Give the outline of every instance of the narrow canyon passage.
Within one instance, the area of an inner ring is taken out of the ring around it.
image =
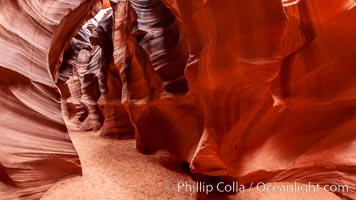
[[[83,199],[95,199],[130,200],[159,199],[163,200],[172,199],[196,199],[196,193],[192,192],[177,192],[172,188],[167,187],[166,185],[175,185],[179,182],[192,182],[192,178],[188,174],[187,168],[182,167],[181,163],[176,162],[163,153],[150,156],[140,154],[135,147],[135,143],[134,139],[120,140],[104,139],[99,137],[98,133],[78,131],[69,131],[70,136],[82,162],[83,176],[78,176],[66,179],[56,183],[43,197],[42,200]]]
[[[83,175],[65,179],[58,182],[51,187],[44,195],[41,200],[75,200],[79,199],[88,200],[145,200],[149,199],[160,200],[202,200],[206,199],[211,200],[267,200],[279,199],[298,200],[342,200],[334,194],[327,192],[282,192],[278,193],[262,192],[262,186],[260,191],[248,188],[244,191],[236,194],[232,193],[228,195],[221,193],[216,193],[206,196],[203,188],[195,183],[210,184],[206,181],[194,181],[187,168],[182,165],[182,163],[175,161],[166,153],[162,152],[154,155],[144,155],[138,152],[133,139],[120,140],[116,140],[100,138],[98,133],[90,131],[77,131],[73,130],[69,127],[69,134],[81,160]],[[276,185],[287,185],[292,183],[273,183]]]
[[[66,199],[126,199],[130,200],[181,199],[214,200],[234,199],[242,200],[304,199],[317,200],[356,200],[356,78],[356,0],[128,0],[0,0],[0,199],[11,200]],[[224,186],[235,181],[243,188],[220,188],[221,180]],[[299,185],[297,191],[283,191],[291,184]],[[319,189],[312,191],[305,191],[307,186]]]

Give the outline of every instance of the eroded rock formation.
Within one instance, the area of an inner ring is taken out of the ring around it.
[[[348,185],[349,191],[337,195],[352,199],[356,194],[356,159],[354,149],[356,137],[355,98],[355,86],[356,42],[354,20],[356,16],[354,0],[330,0],[327,4],[320,0],[222,1],[212,0],[156,0],[132,1],[112,1],[114,19],[109,17],[100,24],[95,34],[103,50],[103,61],[107,75],[105,79],[107,90],[101,105],[105,119],[101,132],[103,136],[117,136],[135,133],[138,151],[148,154],[161,150],[167,150],[179,160],[188,162],[192,173],[236,179],[242,184],[265,182],[293,182]],[[67,136],[59,108],[59,94],[53,81],[56,77],[63,51],[75,33],[95,8],[95,0],[73,3],[62,1],[39,6],[37,1],[17,1],[0,2],[0,7],[6,14],[1,14],[1,49],[10,46],[8,51],[0,53],[1,69],[7,78],[1,80],[1,105],[4,112],[1,127],[0,175],[5,188],[12,188],[16,195],[33,195],[28,198],[36,198],[57,179],[80,171],[78,158]],[[7,13],[11,9],[20,13],[16,23],[9,23],[14,12]],[[30,175],[40,171],[48,173],[53,167],[53,175]],[[28,177],[20,168],[32,169]],[[45,170],[35,164],[49,163]],[[26,29],[18,27],[21,23],[26,24]],[[30,178],[32,187],[26,185]],[[51,160],[45,155],[54,156]],[[49,146],[39,145],[53,143]]]
[[[328,5],[321,1],[300,1],[282,5],[280,1],[258,2],[242,1],[231,1],[222,3],[215,1],[196,1],[192,4],[185,1],[166,1],[168,7],[177,15],[192,55],[198,58],[196,64],[188,67],[187,75],[191,88],[199,88],[198,93],[206,96],[201,104],[205,105],[204,117],[206,122],[204,136],[191,165],[192,172],[214,175],[227,175],[239,178],[244,183],[260,180],[267,181],[297,181],[323,184],[330,183],[350,185],[350,192],[341,194],[350,198],[355,197],[355,156],[352,152],[355,134],[355,96],[351,95],[356,87],[352,74],[355,74],[354,60],[356,39],[352,36],[356,30],[351,21],[355,18],[354,1],[330,1]],[[214,162],[209,162],[215,153]],[[189,8],[195,10],[190,13]]]
[[[40,2],[35,0],[28,1],[20,0],[16,1],[0,1],[0,69],[2,77],[0,81],[0,107],[1,111],[0,118],[0,195],[2,199],[39,199],[44,192],[56,181],[67,176],[81,173],[80,162],[77,154],[66,132],[67,132],[60,109],[60,93],[54,82],[60,63],[64,47],[85,20],[92,15],[91,10],[98,10],[101,5],[96,1],[44,1]]]
[[[246,184],[261,181],[295,181],[325,184],[331,183],[349,185],[350,191],[338,195],[350,198],[355,197],[355,156],[352,152],[355,138],[355,98],[352,94],[355,87],[354,75],[355,53],[355,27],[351,25],[355,16],[354,1],[332,1],[326,6],[322,1],[255,1],[228,1],[223,3],[216,1],[168,1],[163,1],[177,19],[182,35],[181,40],[187,44],[190,58],[187,64],[186,76],[188,80],[190,93],[183,97],[174,97],[172,101],[163,98],[150,104],[142,105],[131,105],[131,114],[138,131],[138,146],[144,153],[161,148],[168,149],[176,155],[190,162],[191,172],[213,176],[228,176],[233,177]],[[155,22],[153,16],[146,13],[141,19],[143,26]],[[136,12],[149,12],[154,6],[141,7]],[[195,151],[196,138],[201,138]],[[192,101],[186,104],[179,104],[189,99]],[[155,52],[168,52],[162,48]],[[160,124],[159,127],[150,124]]]

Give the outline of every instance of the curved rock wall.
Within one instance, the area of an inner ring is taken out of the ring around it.
[[[332,1],[327,6],[321,1],[229,1],[223,3],[211,0],[185,1],[162,0],[174,15],[179,28],[181,40],[187,44],[189,55],[185,76],[188,80],[190,92],[186,96],[163,95],[157,100],[143,105],[129,104],[131,117],[135,126],[138,149],[145,153],[151,153],[160,149],[166,149],[178,157],[191,163],[190,167],[192,172],[211,176],[226,176],[234,178],[245,184],[275,181],[296,181],[323,184],[347,184],[350,191],[339,195],[351,198],[355,195],[355,155],[352,151],[356,137],[355,132],[355,96],[351,94],[355,88],[353,65],[356,61],[352,56],[355,52],[355,28],[351,26],[355,11],[353,1]],[[159,1],[132,1],[139,18],[139,27],[149,33],[157,31],[157,26],[166,19],[173,19],[165,11],[161,10]],[[156,38],[146,36],[141,44],[150,53],[150,60],[154,66],[169,60],[169,48],[164,48],[163,41],[171,41],[169,34]],[[161,18],[153,12],[156,8],[165,18]],[[173,59],[166,67],[175,63]],[[155,53],[161,56],[155,58]]]
[[[356,159],[354,151],[356,138],[355,115],[355,63],[356,43],[354,23],[356,12],[353,0],[330,0],[327,4],[320,0],[273,0],[269,1],[227,0],[223,2],[215,0],[153,0],[145,1],[131,0],[131,5],[137,16],[137,27],[126,1],[120,1],[114,13],[113,54],[114,62],[109,69],[117,73],[111,76],[108,87],[113,105],[107,104],[104,110],[104,116],[117,123],[122,115],[130,134],[134,128],[138,151],[148,154],[164,149],[182,161],[189,162],[192,173],[237,179],[241,185],[262,182],[294,182],[348,185],[349,191],[338,194],[350,199],[356,195]],[[60,113],[58,91],[54,83],[63,52],[69,40],[94,8],[94,1],[49,1],[39,6],[39,1],[0,1],[0,48],[8,51],[0,51],[0,69],[5,78],[1,80],[1,122],[0,155],[1,195],[6,189],[5,197],[17,197],[38,198],[55,180],[74,173],[80,173],[78,157],[67,135]],[[104,130],[120,135],[121,127],[111,127],[104,124]],[[158,84],[157,73],[163,83],[161,92]],[[149,89],[152,83],[157,83],[154,91]],[[156,74],[151,72],[154,67]]]
[[[62,1],[12,0],[10,1],[0,1],[0,73],[2,77],[0,81],[0,192],[0,199],[39,199],[44,192],[57,180],[70,175],[81,174],[80,161],[67,133],[60,109],[60,95],[54,81],[64,47],[78,28],[90,14],[90,10],[98,10],[101,6],[95,1],[74,1],[68,0]]]
[[[231,176],[237,178],[242,183],[265,181],[297,181],[324,184],[331,183],[349,185],[349,192],[340,194],[350,198],[355,196],[356,183],[355,170],[356,158],[353,152],[356,138],[355,129],[355,81],[354,77],[356,60],[354,56],[356,52],[355,26],[352,25],[355,18],[355,2],[348,0],[323,2],[318,0],[284,1],[226,1],[222,2],[210,0],[186,1],[164,0],[168,8],[175,14],[190,51],[190,59],[186,74],[192,94],[201,97],[198,104],[204,106],[204,133],[191,165],[192,172],[216,176]]]
[[[186,66],[189,56],[189,52],[184,40],[182,39],[178,24],[175,17],[167,7],[159,0],[152,0],[143,2],[138,0],[132,0],[131,3],[138,16],[138,29],[143,32],[141,37],[139,39],[140,44],[148,54],[153,67],[164,83],[163,87],[166,92],[174,94],[184,94],[188,92],[188,84],[185,75]]]

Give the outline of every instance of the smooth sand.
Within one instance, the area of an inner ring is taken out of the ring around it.
[[[185,168],[162,153],[154,155],[144,155],[138,152],[135,146],[135,142],[133,139],[123,140],[105,139],[99,137],[95,132],[89,132],[69,131],[74,145],[79,154],[83,170],[83,176],[78,176],[62,180],[58,182],[44,195],[42,199],[47,200],[94,199],[110,199],[141,200],[160,199],[164,200],[171,199],[196,199],[196,194],[189,192],[177,192],[175,188],[179,181],[186,182],[192,182],[192,179]]]
[[[63,200],[82,199],[99,200],[103,199],[116,200],[174,200],[195,199],[223,199],[246,200],[272,200],[276,199],[299,200],[336,200],[340,198],[333,194],[327,192],[302,194],[304,193],[281,193],[259,192],[255,189],[227,197],[213,195],[209,195],[209,198],[204,197],[198,198],[197,192],[183,191],[178,191],[177,187],[179,182],[194,183],[187,170],[179,163],[169,158],[168,154],[160,153],[153,155],[144,155],[138,152],[135,147],[135,140],[131,139],[123,140],[105,139],[98,136],[97,133],[91,132],[70,131],[70,135],[80,157],[82,163],[83,175],[65,179],[56,183],[43,197],[44,200]]]

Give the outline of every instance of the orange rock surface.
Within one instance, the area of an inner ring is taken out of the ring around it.
[[[56,181],[67,176],[81,173],[80,161],[68,135],[60,108],[60,93],[54,82],[64,47],[84,20],[92,15],[89,10],[97,10],[102,6],[95,1],[44,1],[40,4],[34,0],[28,1],[20,0],[16,1],[0,1],[0,72],[3,77],[0,80],[0,178],[0,199],[39,199],[48,188]]]
[[[331,0],[327,2],[319,0],[227,0],[223,2],[215,0],[151,0],[147,1],[131,0],[114,4],[113,35],[113,60],[110,66],[108,89],[115,104],[106,104],[103,116],[129,116],[130,131],[134,127],[137,148],[141,153],[152,154],[160,150],[168,150],[175,158],[190,163],[190,172],[209,176],[228,177],[247,185],[259,182],[298,182],[302,183],[348,185],[349,191],[336,194],[350,200],[356,198],[356,94],[356,49],[355,0]],[[67,175],[81,173],[77,155],[67,135],[63,120],[60,114],[59,93],[54,83],[65,47],[84,22],[102,6],[102,1],[48,1],[40,6],[36,0],[0,1],[0,69],[4,77],[0,81],[0,105],[2,111],[0,125],[0,175],[2,183],[0,194],[37,198],[55,181]],[[111,129],[104,123],[105,131]],[[114,130],[120,136],[120,128]]]

